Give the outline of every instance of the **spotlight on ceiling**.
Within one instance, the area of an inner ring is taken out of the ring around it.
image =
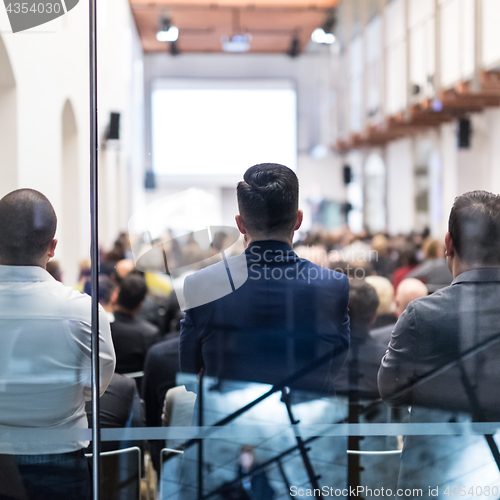
[[[322,28],[318,28],[313,31],[313,32],[311,36],[311,40],[315,43],[322,44],[332,44],[335,42],[336,38],[334,34],[332,33],[325,33],[324,29]]]
[[[165,16],[160,16],[159,23],[159,29],[156,35],[157,40],[161,42],[175,42],[178,38],[179,33],[179,29],[171,24],[171,19]]]
[[[252,38],[250,34],[243,35],[234,35],[230,37],[225,36],[221,37],[222,50],[226,52],[247,52],[250,48],[250,43]]]

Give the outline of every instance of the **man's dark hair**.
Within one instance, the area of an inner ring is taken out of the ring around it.
[[[484,191],[472,191],[457,197],[451,210],[448,229],[456,252],[460,259],[467,263],[495,266],[500,265],[500,196]]]
[[[118,305],[129,311],[135,310],[141,303],[144,299],[147,293],[147,286],[144,278],[137,275],[127,275],[121,282],[119,286],[119,291],[117,301]]]
[[[237,188],[237,197],[240,214],[245,225],[250,232],[279,234],[293,231],[297,219],[298,207],[299,184],[297,177],[293,171],[287,167],[279,164],[265,163],[252,166],[244,173],[244,180],[239,182]]]
[[[353,279],[350,281],[349,300],[349,315],[352,324],[370,326],[375,318],[379,303],[379,299],[374,287],[368,283],[363,279]]]
[[[12,265],[36,265],[39,259],[47,252],[49,245],[54,237],[57,224],[57,218],[54,210],[49,200],[41,193],[32,189],[21,189],[10,192],[0,200],[0,257],[5,264]]]

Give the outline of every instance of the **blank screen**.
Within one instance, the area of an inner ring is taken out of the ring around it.
[[[211,175],[241,175],[249,167],[258,163],[281,163],[295,170],[297,153],[296,136],[296,92],[290,88],[155,88],[152,95],[153,168],[157,174],[202,176]]]

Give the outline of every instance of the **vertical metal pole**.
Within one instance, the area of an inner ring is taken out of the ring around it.
[[[99,288],[98,275],[99,263],[98,240],[98,133],[97,110],[97,36],[96,13],[96,0],[89,0],[89,71],[90,79],[89,83],[90,111],[90,180],[91,224],[91,279],[92,301],[91,353],[92,385],[92,407],[93,473],[92,480],[93,500],[100,500],[100,426],[99,417],[100,413],[99,394],[100,387],[99,344],[99,307],[98,296]]]
[[[435,22],[435,30],[434,34],[435,42],[435,68],[433,82],[434,92],[434,96],[436,99],[440,99],[441,83],[441,69],[442,65],[441,56],[442,53],[441,48],[441,8],[439,0],[434,0]]]
[[[197,500],[203,500],[203,440],[201,437],[198,442],[198,472],[197,495]],[[204,407],[204,390],[203,386],[204,376],[204,368],[202,368],[199,373],[198,398],[198,426],[201,427],[204,425],[203,415]]]
[[[474,71],[471,90],[474,92],[481,92],[482,55],[483,49],[482,39],[483,33],[482,26],[483,22],[482,0],[475,0],[474,5]]]

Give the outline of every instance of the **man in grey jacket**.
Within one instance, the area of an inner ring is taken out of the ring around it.
[[[449,228],[445,241],[448,264],[454,278],[451,286],[442,289],[431,295],[411,302],[396,324],[378,375],[379,391],[385,402],[392,405],[411,405],[411,422],[445,422],[451,419],[471,418],[476,421],[500,421],[500,294],[500,196],[483,191],[473,191],[457,197],[450,213]],[[400,482],[404,486],[418,483],[419,472],[425,467],[421,457],[430,457],[439,447],[438,440],[423,436],[408,436],[405,441]],[[451,478],[449,468],[436,466],[430,463],[425,488],[446,484]],[[465,437],[447,439],[442,443],[448,449],[457,449],[449,439],[461,440],[463,447],[472,443]],[[457,454],[454,459],[454,475],[466,475],[466,469],[458,473],[455,462],[463,460]],[[491,455],[483,452],[482,461],[491,462]],[[480,444],[487,450],[486,440]]]

